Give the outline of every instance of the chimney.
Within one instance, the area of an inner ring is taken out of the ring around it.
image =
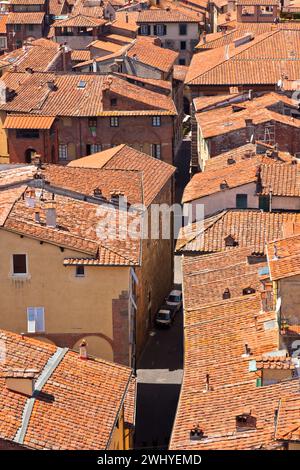
[[[200,428],[199,424],[197,424],[191,429],[190,434],[190,440],[200,440],[204,437],[204,433],[202,429]]]
[[[92,66],[92,70],[95,74],[97,71],[97,64],[96,60],[93,60]]]
[[[45,205],[46,215],[46,223],[47,227],[57,228],[56,227],[56,202],[53,200],[49,201],[46,201]]]
[[[34,208],[35,206],[36,201],[36,197],[35,190],[34,189],[30,189],[26,191],[25,196],[25,202],[26,206],[30,208]]]
[[[85,339],[84,338],[80,344],[79,349],[79,355],[80,359],[85,360],[89,359],[88,358],[87,347],[87,343]]]
[[[249,357],[251,354],[251,350],[247,343],[244,346],[244,352],[242,356],[243,357]]]
[[[7,389],[14,392],[31,397],[34,391],[35,382],[36,378],[39,374],[39,371],[35,369],[9,369],[4,372],[5,381]]]
[[[229,299],[231,296],[229,288],[226,288],[223,293],[222,297],[225,301],[225,299]]]
[[[251,411],[249,411],[236,416],[236,430],[242,432],[242,431],[246,431],[256,429],[256,419],[255,417],[251,415]]]
[[[55,86],[54,80],[48,80],[47,83],[48,89],[52,91],[55,91],[56,87]]]
[[[100,188],[98,187],[94,189],[93,193],[95,198],[102,198],[102,192]]]
[[[229,58],[229,45],[226,45],[225,48],[225,60],[228,60]]]
[[[206,374],[205,387],[204,392],[209,392],[211,390],[210,381],[210,375],[208,374]]]
[[[35,222],[39,224],[41,223],[40,213],[40,209],[38,208],[36,208],[35,213]]]

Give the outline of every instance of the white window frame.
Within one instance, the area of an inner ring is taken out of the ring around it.
[[[100,144],[90,144],[91,152],[91,154],[101,152],[102,150],[102,145]]]
[[[111,116],[110,119],[110,127],[119,127],[119,117],[117,116]]]
[[[27,310],[27,332],[30,333],[38,333],[45,332],[45,311],[44,307],[28,307]],[[38,317],[38,313],[41,312],[43,317],[39,318]]]
[[[68,145],[66,144],[59,144],[59,160],[66,161],[68,160]],[[63,154],[64,156],[61,155]]]
[[[153,116],[152,119],[152,123],[153,127],[160,127],[161,125],[161,116]]]

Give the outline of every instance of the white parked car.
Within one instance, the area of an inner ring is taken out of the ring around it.
[[[169,295],[166,299],[166,304],[174,308],[175,308],[176,312],[177,312],[181,309],[182,305],[182,291],[180,290],[172,290]]]

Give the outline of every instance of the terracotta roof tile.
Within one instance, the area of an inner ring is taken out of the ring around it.
[[[71,53],[71,59],[72,61],[81,62],[90,60],[91,55],[89,50],[72,50]]]
[[[209,51],[194,55],[190,65],[186,79],[186,83],[190,85],[226,85],[231,86],[243,84],[251,85],[258,84],[277,84],[279,79],[284,74],[289,80],[296,80],[299,75],[299,61],[295,60],[299,55],[299,44],[300,30],[285,30],[279,29],[272,32],[262,34],[247,43],[237,47],[233,44],[229,44],[227,52],[223,46]]]
[[[175,168],[172,166],[129,147],[126,145],[121,145],[108,150],[94,154],[90,156],[75,160],[68,165],[69,167],[92,168],[101,168],[107,170],[133,170],[142,173],[143,191],[143,202],[147,207],[159,193],[166,183],[175,172]],[[125,184],[123,189],[126,190]],[[131,173],[129,178],[132,178]]]
[[[269,385],[261,385],[262,369],[282,368],[293,371],[294,367],[291,359],[278,355],[279,345],[279,334],[276,314],[272,309],[272,300],[267,310],[267,304],[262,303],[262,292],[258,291],[247,295],[242,295],[237,291],[249,283],[249,275],[255,287],[259,286],[259,269],[265,265],[263,260],[251,264],[248,258],[254,247],[249,246],[233,251],[203,256],[183,257],[183,276],[185,343],[184,373],[183,382],[170,444],[170,450],[232,450],[273,449],[281,447],[281,443],[275,435],[276,425],[274,418],[280,406],[280,400],[285,397],[299,397],[299,380],[291,374],[290,379]],[[236,418],[245,412],[253,418],[253,429],[238,429]],[[231,299],[220,298],[220,293],[230,284]],[[201,431],[202,437],[196,440],[191,438],[191,431],[196,428]]]
[[[272,281],[283,279],[287,277],[295,276],[300,274],[300,234],[299,236],[300,227],[297,223],[297,228],[298,234],[292,235],[283,239],[270,242],[267,247],[269,270],[270,277]]]
[[[18,88],[18,92],[13,100],[1,106],[1,108],[10,111],[52,116],[95,116],[103,114],[108,116],[112,113],[129,113],[133,112],[137,114],[157,113],[161,112],[172,115],[176,115],[175,105],[171,97],[131,84],[116,76],[72,74],[35,73],[28,76],[22,77],[23,82]],[[109,90],[124,97],[122,106],[115,110],[111,110],[110,105],[103,104],[103,90]],[[54,90],[50,90],[47,84],[50,80],[54,82]],[[5,75],[5,82],[13,79],[14,72],[11,72],[12,77]],[[17,74],[16,80],[21,76]]]
[[[226,246],[226,238],[230,235],[238,247],[254,246],[253,251],[257,253],[264,253],[265,249],[265,242],[283,237],[283,226],[285,222],[294,221],[299,224],[300,222],[300,214],[289,212],[285,213],[265,212],[258,210],[247,210],[231,209],[220,213],[204,220],[204,228],[202,222],[197,222],[186,227],[179,233],[176,249],[179,252],[199,252],[210,253],[214,252],[234,249],[234,246]]]
[[[201,255],[189,257],[185,257],[183,264],[183,280],[185,303],[185,310],[196,309],[200,304],[207,305],[221,302],[223,298],[225,291],[228,293],[228,300],[230,300],[251,294],[262,290],[262,284],[258,275],[258,270],[266,265],[266,258],[258,259],[251,263],[249,260],[253,248],[247,247],[229,252],[225,252],[208,255]],[[190,316],[186,314],[186,326],[190,321]]]
[[[149,10],[141,11],[137,19],[137,23],[141,24],[142,23],[157,23],[161,22],[166,23],[178,23],[182,22],[189,23],[200,23],[200,18],[196,18],[192,15],[183,12],[176,9],[165,10],[161,9],[151,9]]]
[[[7,115],[7,116],[3,125],[4,130],[5,129],[50,129],[54,123],[55,117],[43,116],[21,115]]]
[[[136,41],[131,48],[128,49],[127,55],[131,58],[135,58],[139,62],[141,62],[156,68],[165,72],[169,72],[172,68],[179,54],[177,52],[157,46],[153,44],[147,39],[140,37]]]
[[[88,450],[105,449],[109,446],[112,432],[121,407],[126,396],[131,377],[131,369],[123,366],[96,359],[80,360],[77,353],[68,350],[64,357],[54,370],[43,387],[41,393],[50,399],[35,399],[30,419],[24,440],[24,446],[30,449],[59,450]],[[2,330],[0,334],[1,340],[5,346],[6,353],[5,368],[32,368],[42,371],[49,360],[57,350],[55,346],[29,338],[22,338],[18,335]],[[27,401],[27,397],[6,388],[5,379],[0,377],[1,402],[0,411],[0,437],[6,440],[13,441],[22,423],[22,415]]]
[[[69,18],[55,21],[52,26],[55,28],[58,27],[97,27],[105,24],[108,21],[103,19],[90,17],[91,16],[86,16],[82,14],[78,14],[75,16],[70,16]]]
[[[297,104],[296,101],[288,97],[271,92],[262,96],[256,97],[252,100],[246,100],[236,103],[228,103],[219,107],[210,106],[209,110],[202,110],[195,115],[197,123],[201,128],[202,137],[206,139],[230,133],[246,127],[249,119],[251,120],[254,126],[264,123],[273,122],[298,128],[300,127],[300,120],[283,114],[278,111],[280,105],[289,109],[296,109]],[[196,100],[196,107],[199,106],[201,99]]]
[[[273,155],[274,148],[270,147],[262,142],[262,150],[264,146],[265,147],[264,152],[271,151],[270,155],[267,153],[259,153],[262,151],[258,150],[259,144],[257,141],[257,144],[248,143],[242,146],[227,151],[207,160],[205,164],[205,171],[216,170],[222,169],[244,160],[246,159],[256,159],[259,155],[262,163],[270,163],[270,158],[272,158],[274,162],[282,162],[291,163],[293,156],[287,152],[276,151],[276,156]]]
[[[12,12],[8,14],[7,19],[7,24],[42,24],[44,20],[45,14],[46,13],[40,12],[22,12],[18,13],[14,12]]]
[[[290,397],[283,397],[280,402],[279,411],[277,421],[276,434],[276,438],[280,440],[296,441],[300,440],[300,396]]]

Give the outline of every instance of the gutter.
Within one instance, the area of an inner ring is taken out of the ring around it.
[[[13,440],[13,442],[23,445],[24,441],[29,424],[34,404],[39,394],[46,383],[65,356],[68,351],[68,348],[57,348],[56,352],[49,358],[42,372],[39,376],[36,382],[33,394],[30,398],[28,398],[23,411],[22,421],[21,425],[16,434]]]

